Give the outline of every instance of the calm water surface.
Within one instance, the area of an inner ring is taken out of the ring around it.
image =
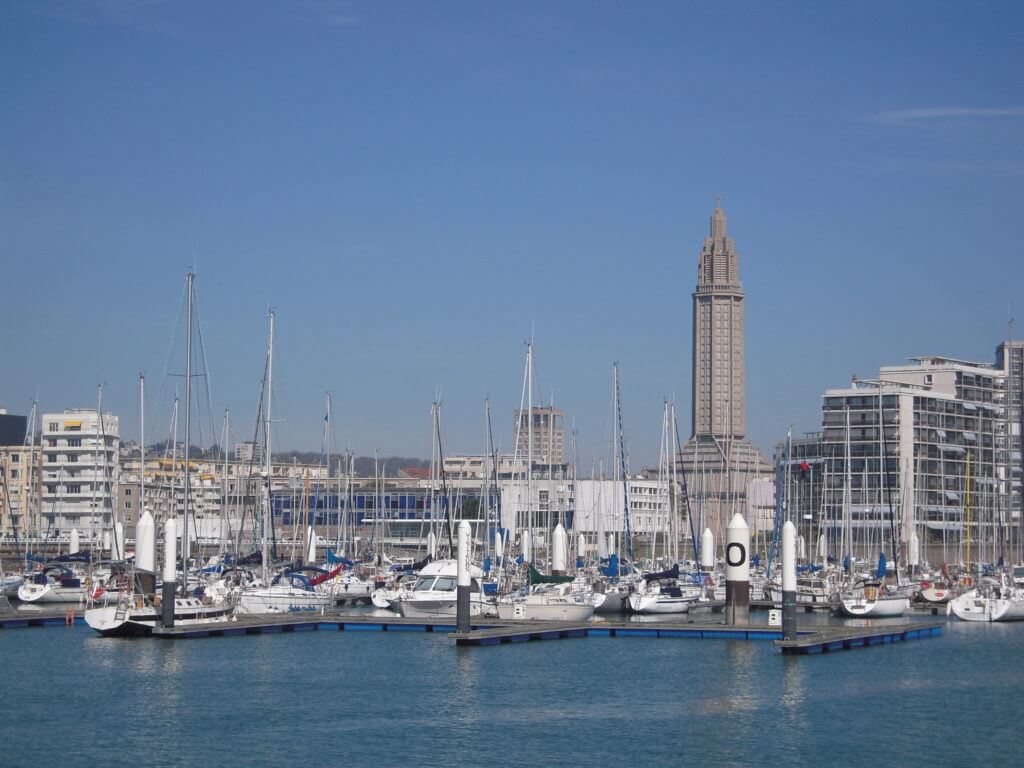
[[[814,657],[784,658],[766,642],[630,638],[588,638],[456,650],[444,635],[329,631],[169,642],[100,638],[86,627],[0,630],[1,766],[190,766],[194,765],[469,766],[500,764],[575,766],[895,766],[1024,766],[1020,719],[1024,696],[1024,625],[969,625],[950,622],[943,637]]]

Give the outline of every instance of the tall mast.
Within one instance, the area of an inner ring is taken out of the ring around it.
[[[194,273],[190,272],[187,275],[187,324],[186,347],[185,396],[184,456],[183,480],[184,490],[184,502],[181,551],[182,573],[182,593],[187,592],[188,559],[190,554],[188,521],[189,517],[190,491],[190,440],[192,357],[193,337]]]
[[[531,337],[527,347],[527,475],[527,496],[530,544],[530,558],[531,562],[536,559],[535,550],[534,532],[536,525],[532,493],[533,467],[533,404],[532,395],[533,373],[533,341]]]
[[[229,409],[225,409],[224,416],[222,447],[223,462],[222,483],[222,491],[221,542],[220,547],[221,569],[223,571],[223,561],[227,548],[229,533],[228,529],[230,516],[228,486],[228,474],[229,470],[228,457],[228,447],[230,439],[230,414]]]
[[[621,399],[619,383],[619,373],[618,364],[616,361],[613,365],[613,384],[615,408],[615,427],[617,435],[618,455],[623,484],[624,522],[624,532],[626,539],[627,551],[631,562],[634,558],[633,540],[629,508],[628,473],[628,466],[625,449],[623,422],[621,408]]]
[[[140,446],[140,462],[141,466],[140,473],[139,510],[137,520],[145,510],[146,488],[145,421],[145,374],[140,372],[139,376],[140,420],[140,428],[139,432]]]
[[[269,333],[267,357],[267,379],[264,436],[264,481],[262,493],[263,499],[263,509],[261,517],[261,547],[262,575],[265,582],[269,574],[269,527],[272,523],[271,495],[272,481],[272,466],[271,455],[272,451],[271,430],[273,393],[272,389],[273,355],[275,324],[275,312],[271,309],[268,314],[269,322]]]

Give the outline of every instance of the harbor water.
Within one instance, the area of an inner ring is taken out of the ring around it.
[[[845,766],[1019,766],[1019,705],[1024,684],[1024,626],[950,623],[941,638],[807,657],[785,657],[765,641],[610,638],[571,639],[477,648],[455,648],[444,634],[321,631],[180,641],[102,639],[84,626],[3,630],[0,635],[3,766],[156,766],[237,765],[476,766],[485,764],[674,766],[679,765],[780,766],[838,764]]]

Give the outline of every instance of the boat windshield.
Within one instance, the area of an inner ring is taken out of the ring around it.
[[[433,587],[434,591],[455,591],[455,577],[439,577]]]
[[[414,586],[414,590],[429,590],[435,579],[432,575],[427,577],[422,577],[418,578]]]

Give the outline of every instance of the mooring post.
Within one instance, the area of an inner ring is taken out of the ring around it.
[[[782,608],[783,638],[788,640],[797,638],[796,623],[796,559],[795,555],[796,531],[792,521],[787,521],[784,525],[782,531]]]
[[[749,551],[750,535],[749,528],[744,518],[740,513],[735,513],[727,528],[725,553],[726,569],[726,617],[729,624],[742,626],[749,625],[750,582]]]
[[[470,565],[470,527],[468,522],[464,520],[459,523],[457,531],[457,631],[462,634],[467,634],[470,630],[470,586],[471,582]]]
[[[176,521],[175,517],[169,517],[164,523],[164,551],[163,580],[161,602],[161,617],[162,625],[166,628],[173,628],[174,622],[175,595],[176,591],[177,560],[176,553],[177,546]]]

